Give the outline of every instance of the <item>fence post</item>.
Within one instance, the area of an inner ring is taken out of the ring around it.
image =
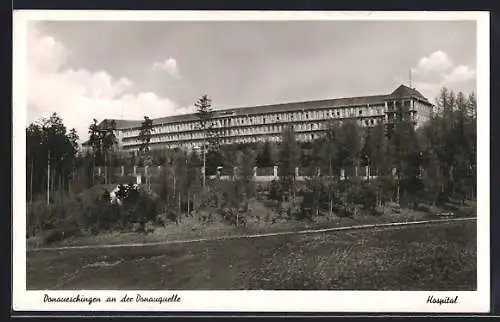
[[[257,167],[253,167],[253,177],[255,178],[257,175]]]
[[[98,167],[98,176],[101,176],[101,167]]]
[[[298,177],[299,175],[299,168],[297,167],[295,167],[295,176]]]
[[[121,175],[123,178],[124,174],[124,167],[122,164],[121,169]]]
[[[370,169],[369,166],[365,166],[365,174],[368,181],[370,179],[370,175],[369,170]]]
[[[133,167],[133,175],[136,176],[137,174],[137,167],[135,164]]]
[[[221,175],[221,169],[224,167],[220,166],[217,166],[216,175],[217,175],[217,179],[220,179]]]
[[[345,178],[345,171],[342,167],[341,171],[341,175],[340,173],[341,180],[344,180]]]
[[[278,177],[278,166],[274,166],[273,169],[273,175],[274,177]]]

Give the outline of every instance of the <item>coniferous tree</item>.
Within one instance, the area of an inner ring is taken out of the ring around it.
[[[144,115],[144,120],[141,124],[139,135],[139,140],[141,143],[139,150],[140,155],[143,160],[143,163],[146,168],[150,167],[153,164],[151,156],[149,152],[150,150],[150,145],[152,136],[154,129],[152,120],[148,117]],[[146,173],[145,179],[148,190],[151,190],[151,183],[150,174]]]
[[[203,187],[205,190],[206,182],[206,156],[210,145],[214,150],[218,150],[218,141],[216,137],[216,130],[213,118],[214,112],[212,108],[212,104],[211,99],[209,99],[207,95],[203,95],[195,104],[197,110],[198,122],[198,126],[201,131],[203,136],[202,141],[203,139],[201,150],[202,148],[203,170],[202,168],[203,178]]]

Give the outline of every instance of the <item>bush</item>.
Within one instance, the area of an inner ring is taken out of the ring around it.
[[[246,219],[244,215],[243,216],[243,212],[236,208],[232,207],[225,207],[220,210],[220,214],[222,215],[222,218],[230,224],[236,227],[245,226],[246,224]]]
[[[279,181],[275,180],[273,180],[269,185],[269,194],[268,196],[270,200],[272,200],[281,201],[283,197],[283,192],[280,184]]]
[[[40,201],[32,203],[27,205],[27,226],[26,231],[27,237],[38,235],[49,242],[63,239],[82,231],[93,234],[105,231],[130,229],[133,222],[138,222],[144,232],[152,230],[146,226],[148,222],[157,223],[157,202],[146,193],[137,189],[133,185],[127,186],[121,185],[118,194],[125,198],[122,206],[110,203],[110,195],[108,190],[87,198],[76,197],[59,200],[50,205]]]
[[[365,210],[373,212],[377,204],[376,192],[374,191],[374,187],[368,183],[364,183],[359,186],[359,188],[354,190],[354,196],[353,200],[355,204],[360,204]]]
[[[121,218],[121,214],[118,205],[112,204],[108,201],[101,198],[96,198],[91,205],[85,207],[83,212],[82,219],[82,225],[86,228],[87,232],[92,234],[96,234],[103,231],[122,228],[119,222]]]
[[[27,220],[26,231],[27,237],[31,237],[46,231],[53,229],[64,227],[64,229],[77,229],[80,223],[82,208],[81,201],[75,198],[68,198],[70,199],[59,200],[53,204],[47,205],[46,202],[37,201],[27,205],[26,220]]]
[[[80,229],[73,227],[67,227],[65,228],[58,228],[50,229],[44,232],[42,238],[44,244],[47,244],[64,240],[65,239],[75,236],[79,236],[82,234],[81,233]]]

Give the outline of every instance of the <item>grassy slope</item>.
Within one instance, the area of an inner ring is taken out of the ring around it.
[[[355,218],[339,217],[335,216],[331,218],[327,216],[317,217],[312,221],[298,221],[291,219],[279,220],[275,223],[264,219],[266,216],[271,217],[276,216],[271,209],[267,208],[261,202],[255,201],[251,203],[250,214],[244,215],[247,219],[247,226],[236,228],[221,220],[220,216],[215,215],[215,222],[211,224],[201,224],[196,216],[183,218],[179,226],[171,223],[163,227],[156,227],[154,232],[148,234],[129,232],[106,232],[96,235],[72,237],[49,245],[42,245],[40,237],[31,238],[27,240],[29,248],[41,246],[97,245],[104,244],[139,243],[157,242],[202,238],[208,238],[232,235],[241,235],[285,231],[294,231],[306,229],[317,229],[369,224],[440,219],[438,216],[426,212],[410,210],[403,210],[401,214],[388,213],[379,216],[363,215]],[[475,215],[475,204],[471,204],[463,214],[456,212],[456,217]]]
[[[474,290],[476,286],[476,222],[455,223],[438,224],[386,230],[372,230],[272,237],[206,242],[178,245],[168,245],[148,247],[61,251],[27,253],[27,289],[285,289],[380,290]]]

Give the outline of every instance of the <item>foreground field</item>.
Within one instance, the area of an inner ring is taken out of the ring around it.
[[[476,226],[475,221],[465,221],[386,229],[379,229],[228,240],[154,246],[28,252],[27,257],[27,289],[136,289],[161,290],[165,289],[192,290],[216,289],[233,290],[242,289],[295,290],[476,290]]]

